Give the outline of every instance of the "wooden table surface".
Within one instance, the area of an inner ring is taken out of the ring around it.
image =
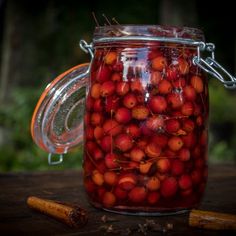
[[[68,170],[66,171],[58,171],[15,173],[8,173],[0,174],[0,235],[65,235],[69,236],[80,235],[111,235],[115,233],[108,234],[101,230],[101,225],[108,225],[112,224],[114,229],[119,229],[122,235],[127,235],[126,228],[137,228],[139,224],[144,224],[146,219],[152,219],[164,226],[165,222],[173,223],[173,230],[169,231],[166,235],[221,235],[236,235],[236,232],[229,232],[215,231],[192,228],[188,226],[188,213],[174,216],[151,217],[127,216],[117,214],[109,213],[95,209],[88,204],[82,184],[82,171]],[[209,177],[206,194],[199,209],[216,211],[236,214],[236,166],[232,165],[212,165],[209,169]],[[31,210],[26,206],[26,198],[31,195],[56,200],[74,202],[79,204],[88,210],[89,214],[89,221],[87,225],[80,229],[72,229],[53,219]],[[105,224],[100,220],[103,215],[114,218],[115,222]],[[146,235],[164,235],[160,232],[150,232]],[[133,235],[144,235],[136,231]]]

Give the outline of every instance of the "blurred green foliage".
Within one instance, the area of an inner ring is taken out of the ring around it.
[[[228,162],[226,161],[235,162],[236,160],[236,151],[235,147],[236,143],[236,119],[235,121],[236,113],[236,100],[235,91],[231,91],[226,89],[222,84],[214,79],[210,81],[209,91],[210,99],[210,133],[209,138],[210,144],[209,146],[210,160],[214,162],[223,162],[221,161]]]
[[[39,97],[42,92],[42,89],[24,88],[17,88],[12,91],[12,97],[10,102],[0,107],[0,127],[4,127],[4,131],[3,131],[5,142],[0,148],[1,157],[0,160],[0,171],[31,170],[43,170],[49,168],[47,161],[47,153],[42,150],[36,146],[31,137],[30,132],[30,124],[33,111]],[[78,149],[69,154],[67,154],[63,165],[61,165],[50,167],[50,169],[77,168],[81,166],[82,156],[82,149],[78,147]]]

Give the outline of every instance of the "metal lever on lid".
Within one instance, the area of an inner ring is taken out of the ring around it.
[[[215,45],[212,43],[207,43],[201,42],[201,44],[199,44],[197,49],[198,53],[198,55],[193,58],[193,63],[198,66],[205,71],[210,74],[217,79],[222,82],[227,89],[235,89],[236,87],[236,77],[233,76],[223,67],[215,60],[214,49],[215,51]],[[211,53],[211,57],[207,57],[206,59],[203,59],[200,54],[200,51],[205,51],[205,50]],[[225,74],[229,79],[230,80],[225,80],[222,74]]]
[[[59,155],[59,159],[55,161],[56,160],[52,160],[52,155],[54,154],[50,153],[48,155],[48,164],[51,165],[57,165],[63,162],[63,154],[61,154]]]
[[[84,40],[80,40],[80,41],[79,45],[82,50],[86,53],[89,53],[91,57],[91,61],[92,61],[94,57],[93,50],[93,46],[92,42],[91,44],[89,44]],[[91,66],[91,63],[90,64]],[[90,67],[89,68],[90,70]]]

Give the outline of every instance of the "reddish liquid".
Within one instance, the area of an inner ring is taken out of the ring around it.
[[[192,59],[196,54],[196,48],[178,47],[174,45],[163,45],[157,43],[147,46],[134,46],[126,45],[109,48],[96,49],[91,74],[91,82],[87,99],[85,123],[84,183],[90,201],[94,206],[115,211],[130,212],[167,212],[196,207],[201,200],[205,187],[207,175],[207,147],[208,115],[208,94],[207,81],[201,70],[192,63]]]

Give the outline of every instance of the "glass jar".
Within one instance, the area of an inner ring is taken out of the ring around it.
[[[94,35],[93,44],[89,45],[83,40],[80,44],[81,48],[92,56],[91,64],[85,64],[74,67],[60,76],[49,85],[40,99],[33,116],[31,129],[34,140],[42,148],[50,153],[63,154],[83,141],[84,145],[84,157],[83,164],[85,189],[87,193],[89,202],[95,207],[118,213],[146,215],[157,215],[178,213],[198,206],[204,193],[207,179],[208,121],[209,108],[208,103],[208,82],[205,71],[210,73],[230,88],[235,87],[235,77],[230,77],[231,81],[225,81],[214,68],[220,65],[214,59],[214,44],[204,44],[204,35],[200,30],[186,27],[182,28],[157,26],[113,25],[112,26],[96,27]],[[200,53],[203,49],[213,54],[206,60],[202,60]],[[62,155],[59,161],[53,162],[50,154],[49,162],[54,164],[62,161]],[[82,119],[84,113],[84,134]]]

